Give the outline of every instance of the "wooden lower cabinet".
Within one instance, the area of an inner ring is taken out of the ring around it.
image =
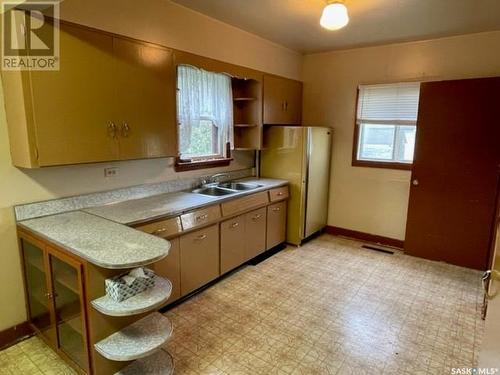
[[[181,286],[181,295],[183,296],[206,284],[220,275],[219,268],[219,225],[217,224],[180,236],[180,250]]]
[[[245,235],[244,239],[245,249],[244,253],[245,261],[253,258],[262,253],[266,250],[266,206],[257,210],[252,211],[244,215],[245,217]]]
[[[159,261],[154,264],[152,268],[155,273],[160,276],[169,280],[172,284],[172,292],[170,298],[168,299],[168,303],[174,302],[176,300],[181,296],[181,292],[180,281],[181,277],[180,272],[180,251],[179,238],[169,239],[171,246],[168,256]]]
[[[267,207],[267,222],[266,245],[266,249],[269,249],[280,244],[284,242],[286,238],[286,229],[287,207],[286,201],[280,201],[282,202],[275,203]]]
[[[244,245],[246,241],[245,236],[245,215],[241,215],[225,221],[221,223],[220,228],[221,233],[220,254],[220,263],[221,275],[237,267],[245,262]]]
[[[87,339],[86,316],[82,269],[83,265],[76,260],[64,255],[41,241],[24,235],[20,235],[20,245],[23,263],[29,322],[38,334],[79,372],[84,373],[89,372],[89,355]]]

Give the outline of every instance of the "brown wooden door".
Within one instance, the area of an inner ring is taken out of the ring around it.
[[[500,103],[500,78],[477,79],[423,83],[421,87],[415,155],[412,175],[405,244],[405,248],[408,254],[477,269],[485,269],[487,265],[494,215],[500,153],[500,125],[497,108]]]
[[[119,130],[119,137],[120,159],[133,159],[175,156],[177,152],[175,109],[175,94],[176,90],[175,75],[173,64],[173,52],[168,49],[132,40],[113,37],[114,70],[113,68],[115,90],[114,103],[116,124]]]

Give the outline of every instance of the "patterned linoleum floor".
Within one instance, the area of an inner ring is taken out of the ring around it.
[[[480,317],[481,293],[479,272],[398,254],[390,255],[360,248],[361,243],[324,235],[299,248],[287,249],[257,265],[244,268],[205,291],[166,313],[174,325],[174,336],[166,347],[175,359],[176,374],[410,374],[451,374],[451,368],[475,367],[483,328]],[[0,374],[62,374],[71,372],[39,339],[32,338],[0,353]]]

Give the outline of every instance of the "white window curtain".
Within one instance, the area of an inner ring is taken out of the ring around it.
[[[181,153],[189,148],[191,141],[191,133],[193,128],[200,125],[200,121],[205,120],[211,121],[217,129],[217,134],[219,142],[219,154],[224,155],[227,141],[233,149],[233,103],[231,82],[231,78],[225,74],[209,72],[195,67],[184,65],[180,65],[177,69],[177,86],[178,90],[177,99],[177,111],[179,127],[179,144]]]
[[[359,88],[359,99],[357,117],[358,124],[364,123],[367,124],[386,124],[409,125],[416,125],[418,108],[420,84],[418,81],[414,83],[380,84],[381,85],[361,85]]]

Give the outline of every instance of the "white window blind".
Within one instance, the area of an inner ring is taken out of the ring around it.
[[[371,85],[361,85],[359,88],[359,93],[357,117],[357,123],[374,124],[381,124],[416,125],[417,118],[420,83],[404,83]]]

